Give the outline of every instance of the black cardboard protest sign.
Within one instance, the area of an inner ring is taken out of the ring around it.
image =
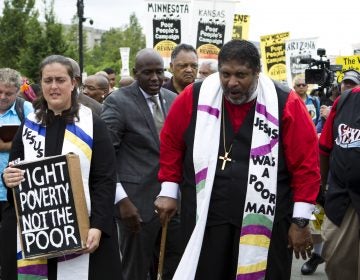
[[[71,253],[85,248],[86,242],[86,238],[89,228],[89,221],[81,174],[79,157],[74,154],[68,154],[57,156],[44,158],[36,161],[16,164],[17,167],[25,171],[24,180],[19,186],[13,189],[14,200],[15,204],[22,248],[24,258],[30,259],[40,257],[52,257]]]

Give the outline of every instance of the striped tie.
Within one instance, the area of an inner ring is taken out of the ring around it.
[[[164,117],[160,104],[158,95],[154,95],[148,98],[152,101],[153,111],[153,115],[154,121],[158,134],[160,134],[160,132],[163,126],[164,122]]]

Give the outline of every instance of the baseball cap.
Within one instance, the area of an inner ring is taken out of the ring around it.
[[[353,69],[351,69],[344,72],[343,82],[345,80],[350,80],[357,84],[358,86],[360,83],[360,73],[357,71]]]

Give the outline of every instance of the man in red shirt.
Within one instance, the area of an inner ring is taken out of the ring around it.
[[[163,223],[175,213],[179,185],[181,192],[181,222],[184,239],[185,252],[173,279],[230,279],[248,277],[255,279],[290,279],[293,250],[297,258],[301,255],[304,260],[311,253],[312,243],[308,222],[314,207],[320,184],[318,144],[315,129],[304,104],[295,92],[274,82],[260,72],[260,56],[255,46],[246,40],[233,40],[224,45],[219,54],[219,73],[211,75],[201,83],[190,84],[174,102],[164,125],[161,135],[159,179],[162,183],[162,190],[154,203]]]
[[[329,116],[326,121],[319,140],[322,186],[328,185],[324,207],[326,216],[322,226],[322,235],[324,242],[322,252],[322,256],[325,260],[325,271],[329,280],[342,279],[360,279],[360,244],[360,240],[359,236],[360,226],[359,220],[360,214],[360,175],[359,171],[360,159],[359,155],[360,141],[360,124],[359,119],[360,85],[342,93],[335,101],[331,109]]]

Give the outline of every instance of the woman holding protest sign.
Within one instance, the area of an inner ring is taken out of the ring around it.
[[[86,240],[86,248],[78,254],[65,255],[60,257],[29,260],[23,259],[16,237],[16,217],[13,200],[10,196],[9,205],[5,210],[2,231],[2,238],[7,241],[2,252],[2,278],[7,279],[19,279],[38,276],[42,279],[122,279],[120,259],[113,216],[113,206],[115,198],[116,181],[115,160],[113,148],[105,124],[86,107],[81,105],[77,101],[77,91],[71,63],[67,58],[59,55],[52,55],[44,59],[40,67],[40,73],[42,93],[34,104],[35,113],[29,115],[15,137],[10,155],[10,161],[22,160],[31,161],[45,157],[74,153],[78,155],[80,159],[81,174],[84,187],[85,198],[90,219],[90,227]],[[25,177],[23,169],[15,168],[12,163],[4,170],[3,179],[8,188],[17,187]],[[55,194],[64,192],[65,188],[55,187],[53,191],[48,194],[42,193],[41,203],[59,203]],[[72,218],[62,213],[58,221]],[[37,236],[34,240],[39,241]]]

